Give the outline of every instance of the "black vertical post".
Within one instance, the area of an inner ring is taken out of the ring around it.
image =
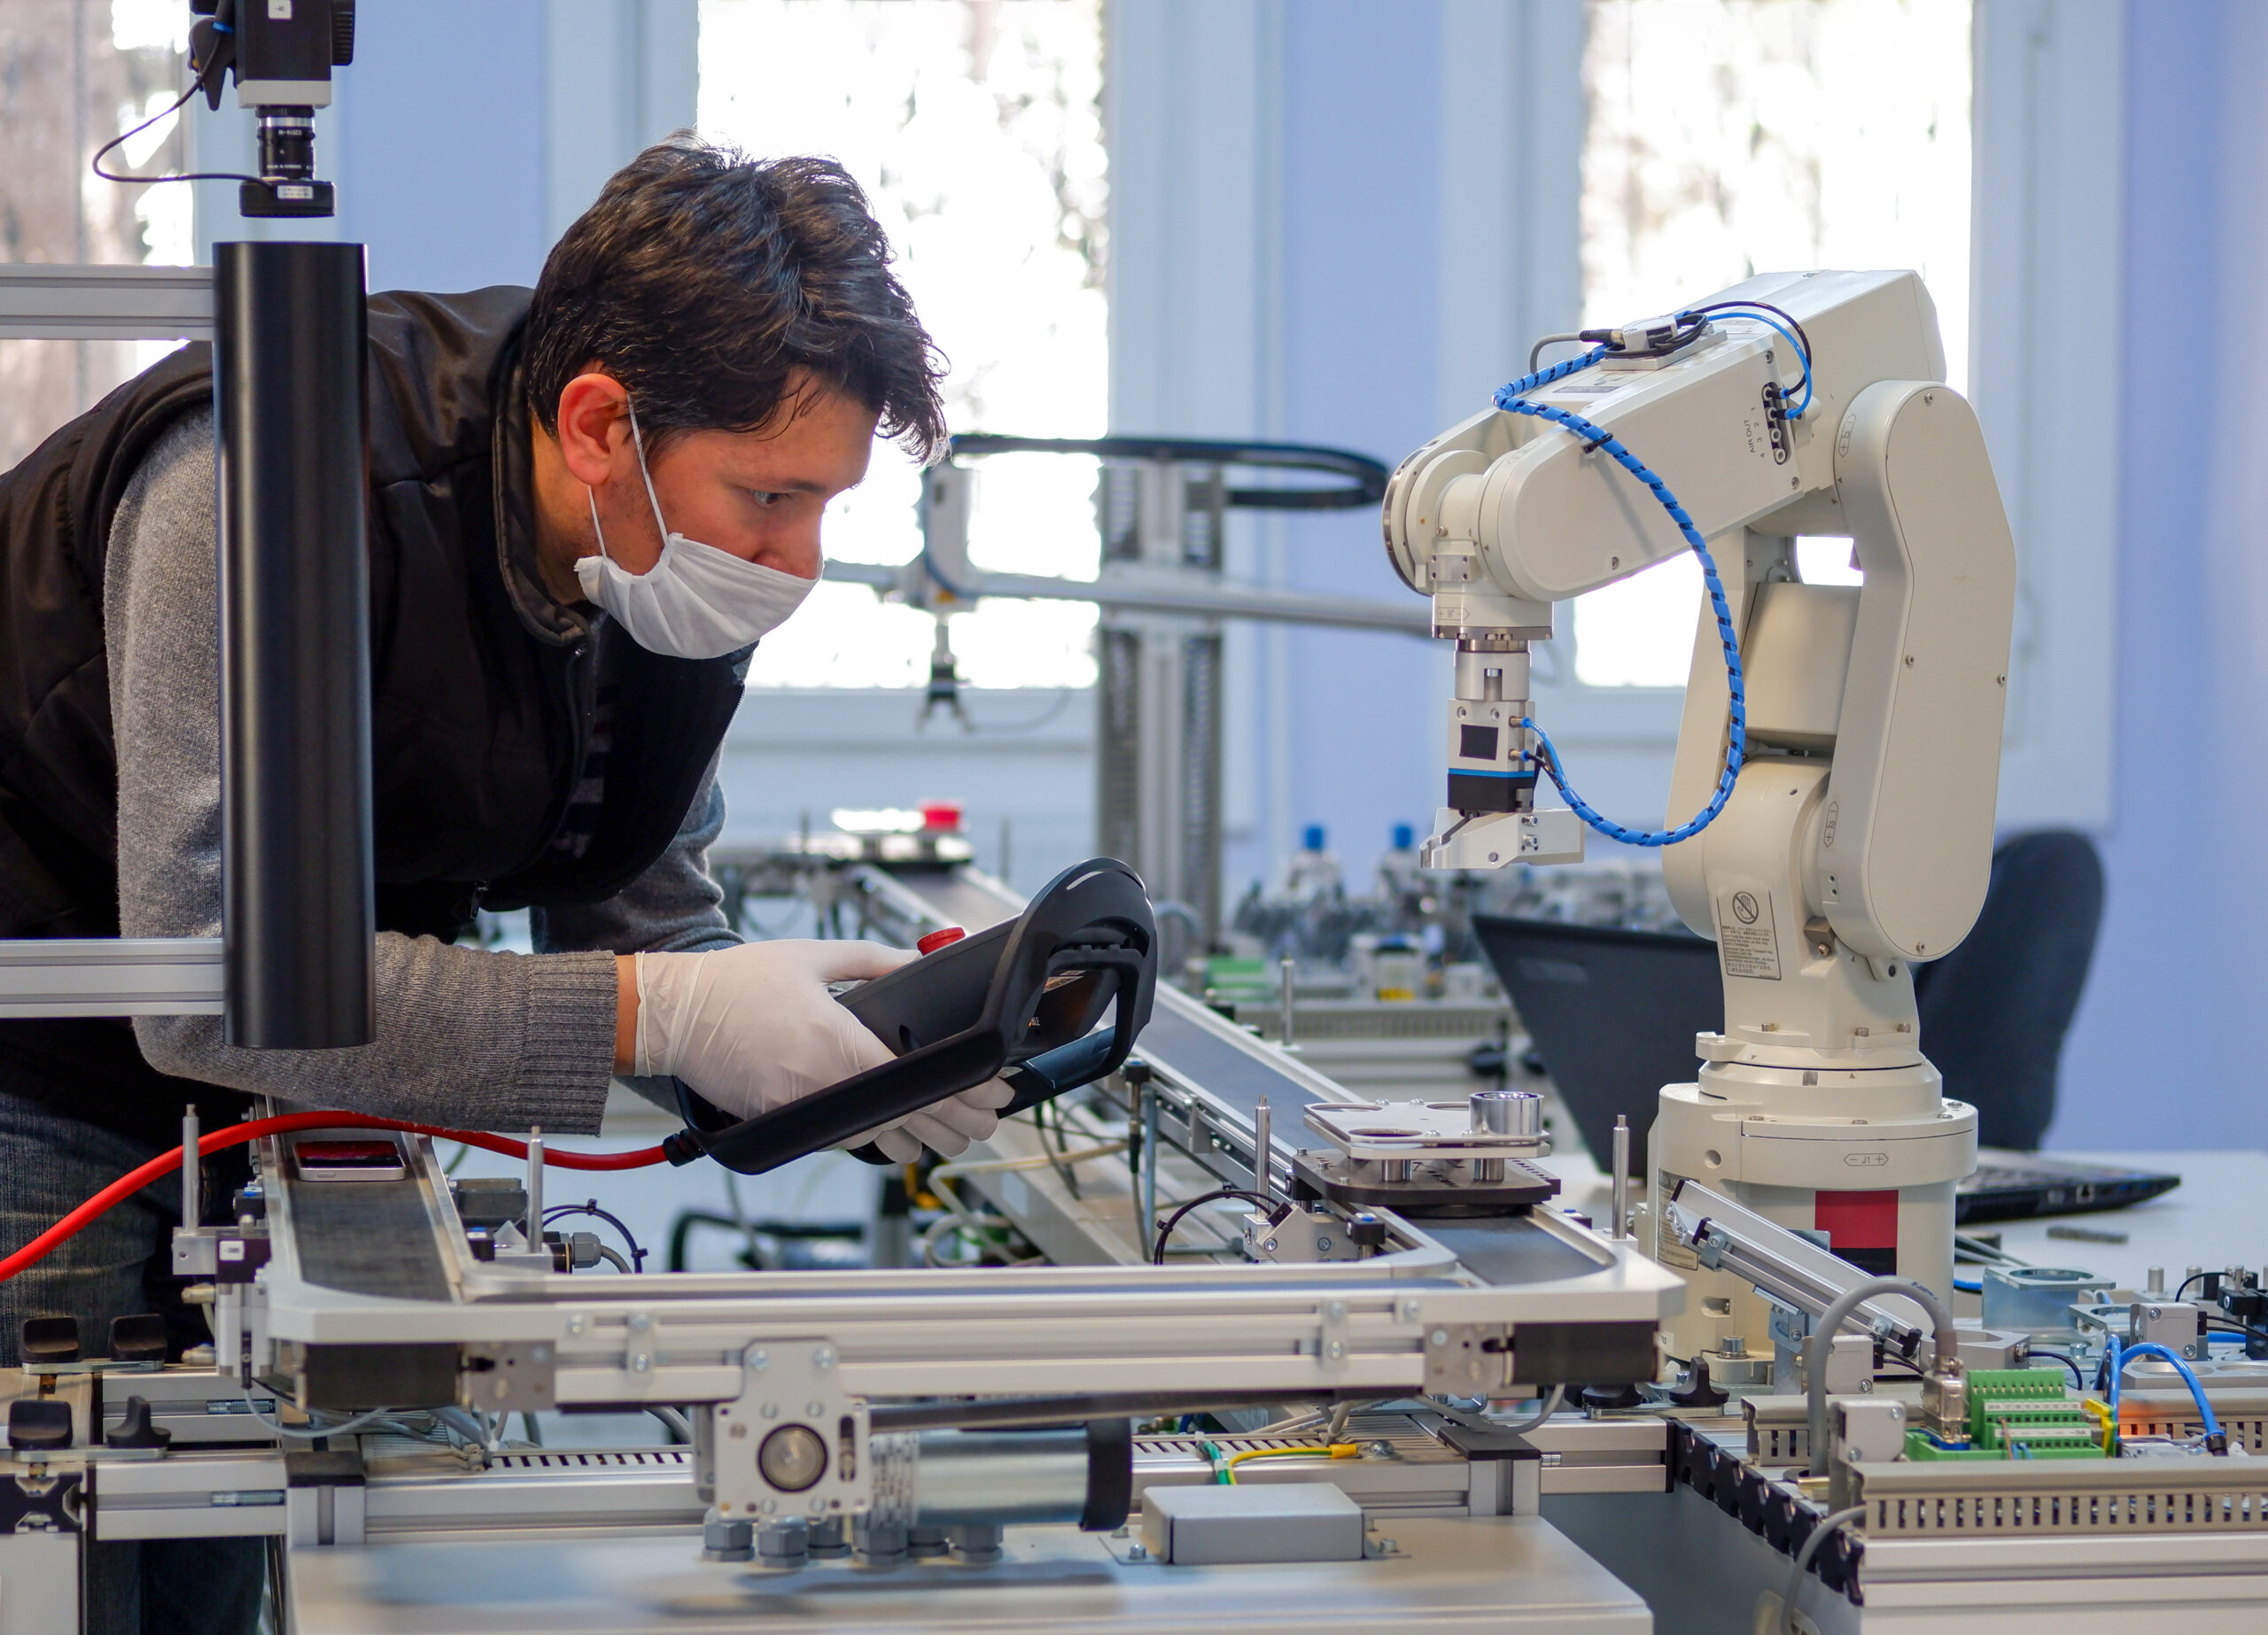
[[[253,1049],[336,1049],[369,1042],[374,1035],[372,840],[366,533],[366,313],[362,245],[274,241],[216,245],[215,384],[221,454],[220,507],[222,805],[228,1042]]]

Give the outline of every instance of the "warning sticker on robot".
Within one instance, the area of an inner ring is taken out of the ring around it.
[[[1775,980],[1782,978],[1770,895],[1736,887],[1718,893],[1719,947],[1722,969],[1726,976]]]

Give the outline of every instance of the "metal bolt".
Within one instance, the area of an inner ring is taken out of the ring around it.
[[[1322,1236],[1317,1239],[1317,1246],[1319,1252],[1328,1252],[1332,1245],[1332,1240],[1327,1236]]]
[[[731,1424],[728,1434],[732,1439],[745,1439],[748,1434],[748,1429],[744,1422],[736,1422]]]
[[[767,1352],[760,1348],[754,1348],[748,1352],[745,1360],[748,1368],[760,1372],[768,1367],[769,1359]]]
[[[1429,1343],[1436,1347],[1446,1346],[1449,1341],[1449,1332],[1444,1329],[1435,1329],[1429,1337]]]
[[[650,1370],[651,1360],[649,1354],[641,1352],[632,1356],[631,1364],[633,1372],[643,1373]]]
[[[779,1414],[779,1408],[777,1404],[768,1401],[761,1405],[759,1411],[760,1417],[768,1420],[776,1418]],[[735,1426],[736,1434],[742,1427]]]
[[[1130,1544],[1127,1552],[1127,1557],[1131,1562],[1148,1560],[1149,1553],[1146,1545],[1140,1541]]]
[[[730,1519],[721,1515],[706,1520],[703,1530],[703,1555],[707,1560],[721,1561],[750,1560],[753,1556],[752,1525],[750,1522]]]
[[[1278,1249],[1278,1240],[1271,1236],[1264,1242],[1262,1245],[1263,1251],[1272,1253]]]
[[[814,1399],[806,1405],[806,1413],[811,1418],[817,1419],[823,1417],[826,1410],[824,1403]]]
[[[1345,1301],[1334,1299],[1326,1303],[1324,1310],[1326,1320],[1333,1321],[1340,1321],[1345,1320],[1348,1309]]]
[[[1346,1347],[1343,1341],[1335,1339],[1329,1342],[1325,1349],[1325,1354],[1330,1360],[1343,1360],[1346,1353]]]
[[[1415,1299],[1407,1299],[1401,1303],[1400,1314],[1403,1321],[1414,1322],[1418,1320],[1422,1309],[1419,1302]]]
[[[654,1322],[649,1313],[641,1312],[631,1313],[627,1321],[627,1327],[632,1333],[641,1334],[649,1331]]]
[[[808,1508],[815,1514],[824,1514],[827,1507],[827,1501],[823,1498],[815,1496],[809,1500]]]
[[[571,1315],[566,1327],[571,1337],[579,1337],[585,1332],[586,1326],[586,1319],[584,1313],[578,1313]]]
[[[814,1350],[812,1360],[815,1368],[820,1371],[831,1370],[835,1364],[836,1356],[833,1347],[822,1345]]]

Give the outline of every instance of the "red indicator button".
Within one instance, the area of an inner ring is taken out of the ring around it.
[[[917,950],[925,955],[964,939],[967,934],[959,926],[950,926],[928,934],[917,940]]]

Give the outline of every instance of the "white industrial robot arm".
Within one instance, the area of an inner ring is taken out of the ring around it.
[[[1588,368],[1578,360],[1506,388],[1500,403],[1436,438],[1402,462],[1385,500],[1386,542],[1403,580],[1433,598],[1434,634],[1458,643],[1456,696],[1449,703],[1448,833],[1431,841],[1436,866],[1472,868],[1579,855],[1580,829],[1546,824],[1549,851],[1491,840],[1533,810],[1540,748],[1528,730],[1527,645],[1552,633],[1553,604],[1622,579],[1705,541],[1724,606],[1704,608],[1665,832],[1602,827],[1615,837],[1671,846],[1667,867],[1682,912],[1700,931],[1712,926],[1694,848],[1670,840],[1712,808],[1728,764],[1749,754],[1834,757],[1837,784],[1836,848],[1864,863],[1836,874],[1828,918],[1845,941],[1880,958],[1931,957],[1959,941],[1982,897],[1994,800],[2014,555],[1973,413],[1947,388],[1928,293],[1913,274],[1821,274],[1757,277],[1680,314],[1610,332]],[[1797,585],[1790,545],[1797,532],[1854,535],[1868,589]],[[1934,890],[1911,891],[1915,853],[1961,864]],[[1954,508],[1927,521],[1941,539],[1907,539],[1929,497]],[[1736,734],[1729,677],[1744,676],[1751,720]],[[1949,649],[1924,675],[1904,637]],[[1918,750],[1929,758],[1899,794],[1884,787]]]
[[[1584,821],[1621,840],[1663,847],[1671,895],[1689,926],[1718,941],[1727,1002],[1724,1032],[1702,1035],[1699,1084],[1666,1089],[1649,1155],[1658,1185],[1688,1174],[1730,1186],[1787,1224],[1816,1229],[1814,1199],[1883,1197],[1895,1216],[1894,1249],[1898,1270],[1943,1290],[1950,1277],[1952,1182],[1974,1166],[1974,1111],[1949,1102],[1920,1049],[1909,962],[1949,952],[1974,922],[1989,874],[2015,577],[2013,546],[1974,412],[1947,386],[1929,296],[1914,274],[1819,274],[1753,278],[1696,309],[1610,334],[1596,360],[1508,388],[1499,404],[1418,451],[1397,473],[1384,507],[1388,551],[1406,582],[1433,597],[1434,634],[1457,642],[1456,696],[1449,701],[1449,799],[1427,856],[1435,867],[1472,868],[1579,857]],[[1551,633],[1552,604],[1637,572],[1685,548],[1707,556],[1713,602],[1700,617],[1664,831],[1626,831],[1580,806],[1529,722],[1527,644]],[[1865,579],[1860,588],[1802,584],[1792,556],[1798,534],[1849,535]],[[1535,809],[1538,772],[1555,777],[1573,810]]]

